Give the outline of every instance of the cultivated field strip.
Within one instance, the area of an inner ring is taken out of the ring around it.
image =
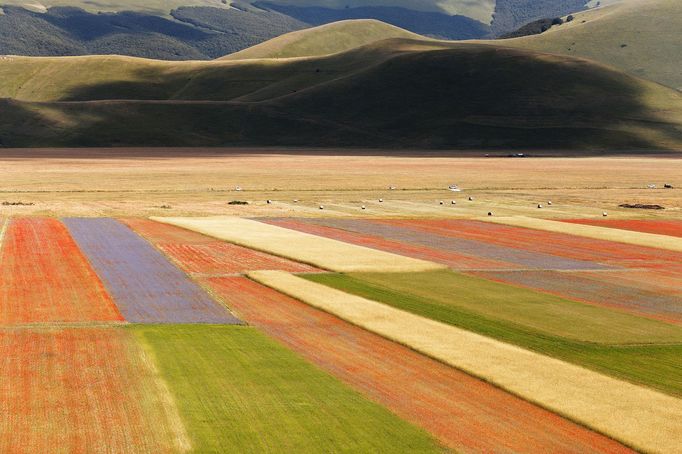
[[[589,238],[604,240],[678,252],[682,252],[682,238],[656,234],[588,225],[584,225],[522,216],[513,217],[496,217],[480,218],[481,221],[497,223],[527,228],[567,234]]]
[[[4,219],[0,218],[0,250],[2,247],[2,245],[6,230],[9,223],[9,219]]]
[[[560,221],[571,223],[589,225],[626,230],[678,237],[682,237],[682,221],[678,220],[629,220],[607,219],[563,219]]]
[[[406,256],[440,263],[454,269],[515,269],[520,267],[513,263],[471,256],[441,249],[389,240],[377,235],[372,235],[316,224],[312,222],[306,222],[302,219],[268,218],[261,221],[271,224],[307,233],[389,252]]]
[[[314,283],[284,272],[272,271],[258,271],[248,274],[254,280],[337,316],[352,323],[405,345],[425,354],[490,382],[517,395],[585,425],[642,451],[666,453],[679,452],[682,445],[682,400],[593,372],[589,370],[451,326],[421,317]]]
[[[545,254],[606,265],[611,268],[648,269],[660,271],[666,274],[675,274],[682,275],[682,253],[634,245],[625,246],[621,243],[566,234],[473,220],[406,220],[373,220],[372,222],[407,228],[421,234],[470,239],[486,243],[524,250],[533,253]]]
[[[205,279],[205,283],[248,323],[258,328],[315,364],[405,419],[426,429],[447,446],[461,452],[573,452],[577,453],[600,452],[620,452],[628,449],[606,438],[457,370],[400,345],[243,277]]]
[[[675,289],[671,287],[668,291],[654,291],[651,285],[626,285],[610,282],[610,273],[586,272],[526,271],[479,271],[471,274],[496,281],[530,288],[572,299],[602,306],[622,309],[640,315],[682,324],[682,288]],[[653,276],[648,277],[653,280]]]
[[[127,219],[122,221],[144,237],[171,258],[183,269],[188,273],[204,275],[227,275],[259,270],[279,270],[293,272],[313,272],[318,270],[314,267],[269,254],[222,241],[188,230],[166,224],[144,219]]]
[[[171,453],[188,451],[189,447],[184,430],[170,396],[164,395],[165,388],[149,365],[148,360],[134,338],[124,328],[107,328],[97,329],[79,328],[8,331],[0,330],[0,408],[0,451],[10,453],[46,453],[50,452]]]
[[[399,272],[404,271],[423,271],[443,268],[443,266],[432,262],[411,258],[308,234],[267,224],[253,220],[231,217],[214,217],[210,218],[151,218],[154,220],[178,226],[236,244],[312,265],[321,268],[338,272],[371,271]]]
[[[443,454],[443,448],[433,436],[404,420],[377,403],[371,401],[340,381],[252,327],[198,324],[170,325],[137,325],[128,325],[127,330],[132,332],[155,362],[159,373],[173,394],[180,416],[190,438],[192,453],[375,453],[398,454],[406,452],[426,454]]]
[[[603,269],[607,267],[597,263],[572,259],[553,255],[527,251],[522,249],[497,245],[486,242],[451,236],[433,235],[426,235],[422,232],[388,222],[377,222],[370,220],[344,219],[310,219],[305,222],[376,236],[388,240],[425,248],[433,249],[501,263],[511,263],[513,268],[549,269],[570,270]]]
[[[133,323],[213,323],[234,324],[240,322],[223,307],[216,302],[184,273],[176,267],[160,252],[126,226],[112,219],[87,219],[71,218],[64,221],[77,243],[97,272],[114,299],[125,319]]]
[[[673,396],[682,397],[682,331],[678,325],[566,299],[518,286],[503,284],[450,271],[438,271],[423,273],[362,273],[342,274],[322,273],[302,275],[308,280],[426,318],[450,325],[602,373],[618,379],[650,387]]]
[[[493,322],[528,333],[545,341],[549,339],[595,345],[682,344],[682,327],[660,321],[552,295],[522,287],[509,285],[478,277],[446,270],[442,271],[419,273],[387,273],[315,274],[305,275],[306,279],[420,315],[467,329],[459,324],[469,315],[476,316],[483,325]]]
[[[89,322],[122,321],[122,316],[97,275],[64,226],[57,220],[49,218],[17,218],[11,220],[7,228],[0,255],[0,325],[60,322]]]

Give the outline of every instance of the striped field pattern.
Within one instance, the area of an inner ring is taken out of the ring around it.
[[[578,453],[603,452],[615,453],[629,450],[617,443],[457,370],[400,345],[243,277],[207,278],[207,284],[247,321],[315,364],[344,381],[397,414],[434,434],[443,444],[460,452],[493,452],[497,451],[539,453],[553,452]]]
[[[342,272],[365,271],[396,271],[423,271],[444,268],[436,263],[389,253],[275,226],[252,220],[233,217],[218,217],[205,218],[151,218],[157,221],[181,227],[236,244],[312,265],[327,270]]]
[[[386,305],[355,296],[279,271],[262,271],[249,274],[254,280],[378,334],[479,377],[526,399],[610,436],[636,449],[654,452],[675,452],[682,443],[682,400],[639,386],[622,381],[558,360],[488,338],[471,332],[395,309]]]
[[[424,248],[446,252],[498,263],[498,268],[549,269],[568,270],[603,269],[607,267],[602,264],[537,252],[533,252],[521,249],[452,235],[426,234],[409,226],[400,225],[400,221],[375,221],[348,219],[311,219],[304,222],[368,235],[387,240]],[[265,221],[277,225],[287,225],[287,221],[274,219]],[[455,264],[455,268],[461,268]]]
[[[106,286],[127,321],[135,323],[212,323],[229,324],[240,323],[238,319],[217,303],[201,288],[151,245],[132,231],[128,227],[113,219],[85,219],[71,218],[64,221],[79,246],[88,258]]]
[[[258,270],[279,270],[293,272],[313,272],[318,270],[314,267],[233,244],[217,240],[195,232],[170,225],[143,219],[126,219],[122,221],[157,247],[188,273],[213,276],[234,274]]]
[[[626,230],[672,236],[678,237],[682,237],[682,221],[676,220],[626,220],[604,219],[567,219],[561,221],[571,223],[598,226]]]

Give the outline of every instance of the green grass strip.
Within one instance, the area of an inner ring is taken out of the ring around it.
[[[195,452],[294,452],[299,453],[350,452],[444,452],[429,434],[399,418],[380,405],[370,401],[344,384],[252,328],[215,325],[136,325],[130,327],[155,360],[161,375],[166,381],[175,399]]]
[[[335,274],[305,275],[306,279],[395,307],[425,317],[458,327],[592,369],[614,377],[649,386],[673,395],[682,396],[682,345],[633,345],[603,344],[575,340],[559,335],[560,330],[551,333],[550,326],[572,323],[579,329],[583,327],[574,319],[554,319],[548,314],[548,324],[543,331],[528,324],[522,324],[524,313],[531,309],[522,305],[523,301],[545,300],[545,304],[572,304],[593,307],[528,290],[449,272],[397,274],[363,273],[349,275]],[[496,314],[481,307],[490,304],[491,294],[497,308],[506,304],[519,306],[519,318],[515,321],[501,315],[503,308]],[[631,316],[601,308],[593,308],[600,310],[592,316],[609,318],[613,314]],[[609,331],[615,328],[605,326],[602,340],[611,338]],[[647,325],[650,320],[632,316]],[[542,305],[536,304],[537,310],[541,311]],[[453,286],[462,287],[457,292]],[[504,289],[504,294],[496,293]],[[539,318],[532,318],[537,323]]]

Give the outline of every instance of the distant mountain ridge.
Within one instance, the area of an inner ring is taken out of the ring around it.
[[[456,40],[481,38],[490,34],[490,26],[462,15],[448,15],[440,13],[416,11],[397,7],[363,7],[340,9],[317,7],[300,7],[285,5],[280,5],[264,1],[254,2],[254,6],[261,7],[267,10],[276,11],[314,26],[321,25],[343,20],[364,19],[375,19],[426,36],[435,38]]]
[[[182,0],[141,2],[132,0],[111,0],[99,7],[99,3],[86,0],[56,0],[30,3],[8,0],[0,0],[0,54],[43,56],[114,54],[171,60],[212,59],[236,52],[289,32],[342,20],[357,19],[375,19],[426,36],[448,40],[478,39],[513,30],[534,18],[552,17],[584,8],[585,0],[488,0],[475,6],[464,0],[448,0],[440,8],[435,2],[430,10],[424,7],[431,0],[387,0],[363,4],[363,0],[355,0],[346,7],[337,7],[340,3],[335,1],[243,0]],[[488,11],[492,15],[495,8],[492,24],[484,23],[463,14],[449,14],[448,9],[468,11],[480,18]]]

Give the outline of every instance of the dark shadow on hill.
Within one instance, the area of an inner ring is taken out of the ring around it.
[[[406,149],[559,150],[586,150],[617,152],[674,149],[682,149],[682,126],[678,123],[664,121],[659,115],[660,106],[647,105],[643,100],[645,87],[641,81],[586,61],[483,46],[461,46],[451,49],[397,54],[383,62],[352,73],[259,102],[127,101],[108,101],[42,104],[30,105],[39,111],[49,109],[52,117],[69,119],[57,134],[42,122],[35,126],[35,141],[27,134],[21,142],[29,146],[212,146],[354,147]],[[115,93],[124,88],[103,84],[86,88],[78,96],[79,100],[88,89],[98,93]],[[124,87],[125,93],[144,92],[150,88],[143,79],[137,86],[133,83]],[[316,60],[291,63],[287,71],[295,71],[298,64],[314,65]],[[673,108],[677,119],[682,108],[678,102]],[[194,96],[208,96],[199,89]],[[670,93],[661,87],[663,96]],[[23,120],[25,126],[34,120]]]

